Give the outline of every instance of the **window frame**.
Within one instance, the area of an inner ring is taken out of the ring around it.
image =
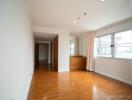
[[[132,29],[128,29],[130,30],[119,31],[111,34],[114,34],[114,46],[115,47],[116,43],[115,45],[115,34],[121,33],[129,31],[132,31]],[[117,59],[121,59],[132,60],[132,58],[125,58],[121,57],[121,58],[115,56],[115,54],[114,54],[114,57],[113,58]],[[114,47],[114,49],[113,52],[115,53],[115,51],[114,51],[116,49]],[[119,45],[119,44],[118,43],[118,45]]]
[[[115,57],[115,34],[122,33],[120,32],[132,31],[132,29],[127,29],[129,30],[125,30],[116,32],[103,35],[96,37],[95,36],[95,40],[96,38],[100,39],[100,37],[107,36],[107,35],[111,35],[111,45],[114,45],[114,47],[111,47],[111,57],[104,56],[100,56],[99,53],[99,49],[98,51],[98,55],[95,57],[100,58],[106,58],[111,59],[124,60],[132,60],[132,58],[122,58],[124,57],[121,58]],[[100,42],[98,43],[100,44]],[[100,45],[99,46],[100,49]]]
[[[111,57],[107,56],[100,56],[100,50],[98,49],[97,53],[98,51],[98,56],[96,57],[107,58],[111,58],[112,56],[112,48],[111,51]],[[99,39],[99,49],[100,47],[100,38],[106,36],[111,35],[111,39],[112,37],[112,35],[110,34],[104,34],[106,35],[102,35],[97,37],[95,37]],[[111,40],[111,44],[112,46],[112,42]]]

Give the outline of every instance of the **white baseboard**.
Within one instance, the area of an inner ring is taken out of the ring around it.
[[[34,71],[33,69],[33,73],[32,71],[29,75],[29,80],[27,88],[28,88],[27,91],[28,89],[26,99],[27,100],[29,91],[30,89],[31,84],[33,76]]]

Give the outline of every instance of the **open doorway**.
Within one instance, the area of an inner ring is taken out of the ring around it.
[[[45,43],[41,43],[43,42],[39,43],[37,42],[35,45],[35,68],[40,68],[38,67],[50,69],[51,63],[52,62],[51,59],[52,57],[51,56],[52,50],[51,52],[52,45],[51,47],[51,42]]]
[[[46,65],[50,64],[49,61],[50,63],[49,59],[50,61],[49,56],[49,52],[50,54],[49,48],[49,44],[47,43],[40,43],[39,46],[39,66],[42,67],[48,67]]]
[[[37,69],[41,69],[39,68],[44,69],[53,70],[58,71],[58,37],[56,34],[53,39],[49,38],[52,36],[48,37],[50,35],[46,36],[47,39],[44,38],[43,40],[42,37],[40,41],[40,39],[36,40],[35,47],[35,68]]]

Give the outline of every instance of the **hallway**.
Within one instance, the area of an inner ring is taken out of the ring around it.
[[[99,75],[95,73],[82,71],[64,72],[59,73],[54,71],[49,71],[48,69],[48,65],[42,64],[40,65],[38,69],[35,70],[30,89],[29,93],[28,100],[132,100],[132,86],[128,85],[112,79]]]

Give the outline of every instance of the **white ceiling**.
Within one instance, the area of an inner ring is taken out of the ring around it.
[[[105,0],[105,2],[100,2],[100,0],[30,0],[31,12],[31,14],[33,26],[38,27],[45,27],[58,29],[62,29],[70,31],[70,32],[75,34],[78,33],[82,33],[91,31],[96,30],[103,27],[113,23],[118,22],[122,20],[126,19],[132,16],[132,9],[130,9],[129,0]],[[77,17],[80,17],[80,21],[79,21],[75,24],[73,24],[73,21],[76,20]],[[87,14],[87,16],[82,15],[85,11]]]

